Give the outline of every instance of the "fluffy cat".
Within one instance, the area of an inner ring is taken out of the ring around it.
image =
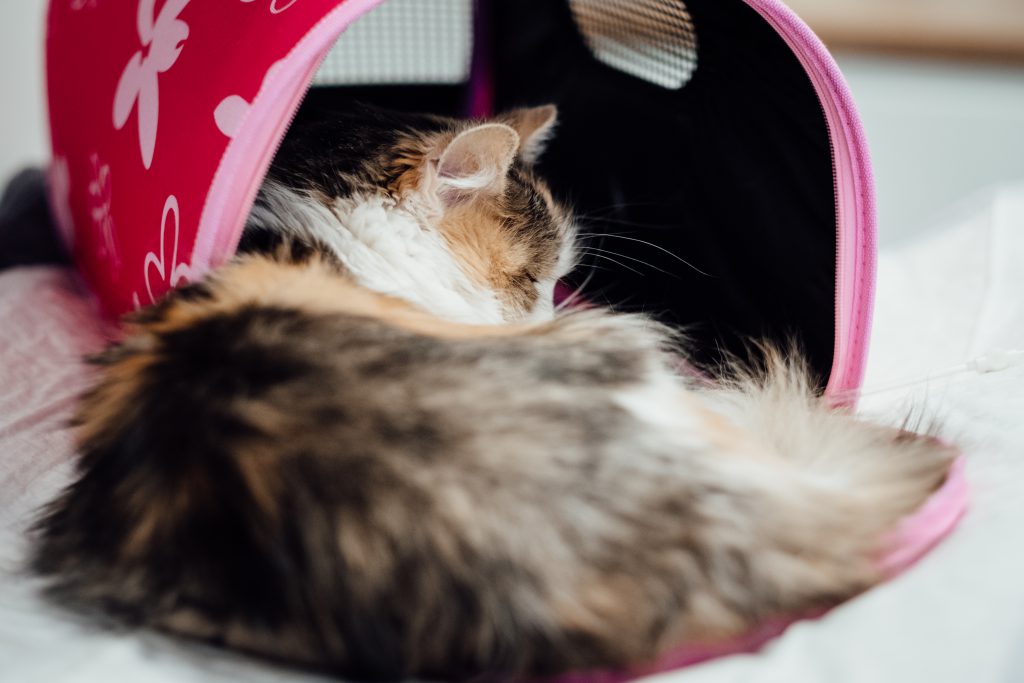
[[[291,131],[257,200],[237,260],[131,318],[125,337],[99,357],[98,382],[81,404],[79,478],[45,511],[33,564],[62,604],[355,678],[530,676],[647,662],[681,641],[729,637],[770,616],[812,610],[863,591],[881,578],[875,564],[885,533],[941,483],[951,454],[933,439],[859,421],[817,399],[799,362],[769,351],[765,369],[709,384],[678,376],[679,337],[645,317],[595,310],[555,312],[552,288],[574,265],[574,221],[531,169],[555,121],[555,108],[541,106],[480,123],[363,109],[303,123]]]

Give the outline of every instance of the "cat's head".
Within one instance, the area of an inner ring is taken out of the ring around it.
[[[533,167],[557,119],[555,106],[514,110],[487,122],[460,122],[447,131],[422,133],[405,139],[395,167],[399,172],[392,182],[398,196],[410,202],[424,221],[438,230],[463,270],[475,284],[492,291],[500,303],[505,320],[546,317],[551,314],[555,283],[574,265],[574,228],[570,212],[555,201],[545,182],[538,176]]]
[[[263,205],[273,204],[277,193],[300,191],[316,205],[291,223],[331,249],[363,286],[407,299],[440,317],[481,324],[545,319],[552,316],[555,284],[573,267],[575,230],[570,212],[558,203],[533,168],[557,119],[554,105],[514,110],[489,120],[475,121],[408,115],[365,108],[358,118],[334,119],[329,130],[316,124],[298,133],[293,146],[282,150],[264,194]],[[289,209],[278,206],[271,211],[288,213]]]

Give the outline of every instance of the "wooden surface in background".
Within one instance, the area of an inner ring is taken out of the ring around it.
[[[830,47],[862,48],[981,56],[995,58],[1024,59],[1024,0],[787,0],[787,4],[811,26]]]

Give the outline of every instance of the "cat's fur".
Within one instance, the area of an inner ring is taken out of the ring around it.
[[[126,338],[100,356],[100,377],[79,410],[81,458],[78,479],[49,508],[41,524],[34,568],[50,577],[52,594],[65,603],[121,619],[359,678],[545,674],[647,661],[682,641],[727,637],[773,615],[805,612],[853,595],[876,582],[883,537],[940,483],[951,454],[934,440],[859,421],[816,398],[799,363],[769,352],[768,370],[707,386],[677,376],[678,338],[646,318],[602,311],[552,312],[551,289],[572,264],[573,224],[530,167],[554,121],[553,108],[521,110],[484,124],[365,111],[293,130],[263,188],[238,260],[135,317]]]

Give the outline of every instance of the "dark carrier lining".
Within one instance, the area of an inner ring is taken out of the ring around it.
[[[542,171],[559,195],[572,201],[586,232],[599,234],[586,242],[620,264],[592,255],[575,277],[590,299],[624,310],[644,311],[688,330],[701,363],[713,367],[725,351],[742,355],[749,339],[799,340],[823,386],[832,368],[835,318],[835,194],[830,144],[822,110],[809,78],[786,44],[764,19],[740,0],[687,0],[699,40],[698,70],[682,90],[668,90],[612,69],[593,58],[577,30],[567,3],[550,0],[493,0],[489,12],[497,109],[556,101],[560,109],[560,128],[542,161]],[[465,94],[449,87],[388,87],[314,91],[303,106],[308,110],[351,95],[386,106],[454,114],[465,101]]]

